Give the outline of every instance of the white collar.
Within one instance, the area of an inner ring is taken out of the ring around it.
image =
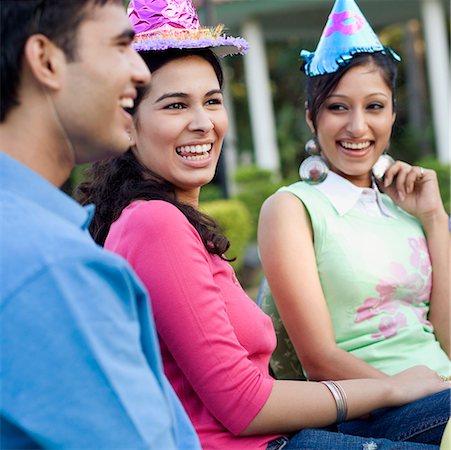
[[[375,197],[378,206],[382,214],[386,216],[393,217],[383,202],[379,190],[374,182],[371,188],[362,188],[355,185],[346,179],[332,171],[329,171],[328,175],[323,182],[313,186],[326,196],[332,204],[340,216],[344,215],[356,206],[361,199],[362,193],[370,191]]]

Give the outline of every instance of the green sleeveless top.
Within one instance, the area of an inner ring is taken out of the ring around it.
[[[279,190],[292,193],[301,200],[309,214],[313,230],[316,261],[322,287],[332,320],[337,343],[340,348],[349,352],[387,374],[395,374],[414,365],[423,364],[443,375],[449,375],[451,371],[449,359],[435,338],[432,324],[427,320],[431,287],[431,264],[426,241],[421,225],[415,218],[396,206],[388,196],[382,193],[382,200],[392,216],[371,216],[355,208],[340,216],[326,196],[314,187],[302,181]]]

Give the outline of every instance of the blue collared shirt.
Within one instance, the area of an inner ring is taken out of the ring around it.
[[[200,445],[191,423],[163,373],[162,364],[148,297],[136,275],[124,260],[96,245],[88,233],[91,211],[87,210],[28,168],[0,152],[0,291],[1,329],[1,448],[142,449],[199,449]]]

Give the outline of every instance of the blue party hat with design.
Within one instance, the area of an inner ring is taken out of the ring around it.
[[[395,60],[400,61],[400,57],[391,49],[383,46],[379,39],[365,18],[354,0],[336,0],[329,17],[315,52],[310,52],[306,50],[301,51],[300,56],[304,58],[304,70],[307,75],[311,77],[328,73],[333,73],[348,62],[355,54],[362,53],[370,53],[379,52],[391,55]]]

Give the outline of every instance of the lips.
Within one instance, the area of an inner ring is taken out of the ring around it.
[[[130,115],[134,107],[134,98],[130,97],[122,97],[119,102],[120,107],[126,112]]]
[[[193,161],[207,159],[209,155],[212,148],[212,143],[208,144],[203,144],[193,145],[181,146],[176,148],[176,153],[184,159],[191,160]]]

